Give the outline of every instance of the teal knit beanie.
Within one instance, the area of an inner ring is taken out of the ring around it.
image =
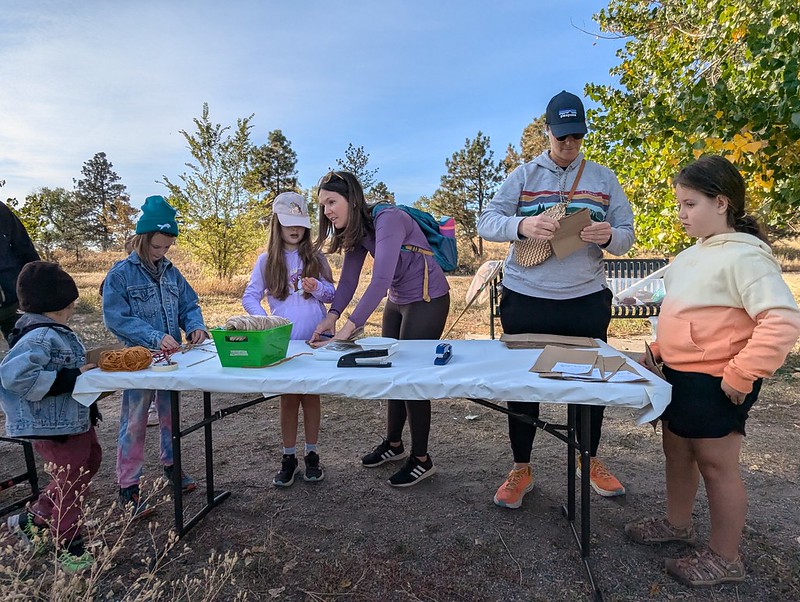
[[[178,236],[178,226],[175,218],[176,214],[176,210],[168,204],[162,196],[150,196],[145,199],[145,203],[142,207],[142,215],[138,221],[136,227],[136,234],[143,234],[151,232],[158,232],[174,236]]]

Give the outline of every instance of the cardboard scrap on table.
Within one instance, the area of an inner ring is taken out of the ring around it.
[[[551,345],[565,347],[596,348],[599,346],[596,339],[588,337],[567,336],[546,334],[531,333],[525,334],[504,334],[499,339],[510,349],[544,349],[547,345]]]
[[[625,357],[615,356],[609,357],[600,355],[598,351],[571,349],[548,345],[544,349],[530,371],[537,373],[542,377],[565,380],[577,380],[591,382],[643,382],[647,380],[628,364]]]
[[[652,350],[649,344],[645,341],[644,365],[646,368],[662,379],[666,380],[663,372],[659,364],[656,360]]]
[[[592,223],[589,211],[586,207],[566,216],[559,221],[560,227],[555,232],[551,244],[554,253],[558,259],[563,259],[588,244],[580,238],[580,232]]]

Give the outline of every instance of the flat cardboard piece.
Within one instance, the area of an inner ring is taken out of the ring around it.
[[[561,348],[556,346],[546,346],[530,371],[538,373],[540,377],[567,380],[577,380],[591,382],[640,382],[647,381],[633,367],[628,365],[626,358],[618,356],[606,357],[601,355],[596,351]]]
[[[652,372],[662,379],[666,380],[662,370],[659,365],[656,361],[652,350],[649,344],[645,341],[645,346],[644,363],[645,367]]]
[[[563,259],[588,244],[580,239],[580,232],[592,223],[588,208],[583,208],[576,212],[566,216],[559,221],[560,227],[555,233],[551,243],[554,253],[558,259]]]
[[[588,337],[567,336],[559,335],[533,333],[519,334],[504,334],[500,336],[500,341],[504,343],[508,349],[542,349],[549,345],[553,345],[562,347],[595,348],[599,346],[596,339]]]
[[[98,347],[87,350],[86,355],[86,363],[90,363],[97,364],[99,363],[101,353],[105,351],[109,351],[123,349],[124,345],[121,343],[114,344]]]

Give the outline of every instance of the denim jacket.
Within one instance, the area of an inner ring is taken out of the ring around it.
[[[41,436],[45,437],[79,434],[89,430],[90,410],[72,398],[71,391],[53,395],[48,395],[56,380],[59,370],[79,368],[86,363],[85,348],[75,333],[65,327],[32,329],[17,340],[0,365],[0,404],[6,416],[6,432],[11,437]],[[20,330],[33,323],[58,323],[41,314],[25,313],[18,320],[16,328]]]
[[[181,342],[181,329],[188,334],[196,329],[206,330],[196,294],[176,267],[165,257],[160,261],[159,275],[154,278],[145,268],[136,252],[132,252],[126,259],[118,262],[110,269],[103,286],[103,316],[106,327],[126,346],[143,346],[149,349],[158,349],[165,334],[170,334],[176,341]]]

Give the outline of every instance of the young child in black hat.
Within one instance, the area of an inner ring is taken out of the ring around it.
[[[29,509],[8,519],[8,528],[28,547],[36,546],[38,552],[44,549],[43,533],[48,529],[58,551],[58,559],[63,570],[72,573],[90,568],[95,560],[85,548],[82,533],[82,515],[81,500],[101,463],[102,453],[95,431],[96,406],[91,409],[78,403],[71,396],[77,377],[83,372],[96,366],[86,363],[85,348],[79,338],[66,324],[75,311],[78,289],[72,277],[54,262],[34,261],[23,267],[17,282],[17,296],[23,313],[9,337],[10,350],[0,365],[0,404],[6,416],[6,431],[9,436],[32,439],[33,448],[46,462],[56,465],[52,480]]]

